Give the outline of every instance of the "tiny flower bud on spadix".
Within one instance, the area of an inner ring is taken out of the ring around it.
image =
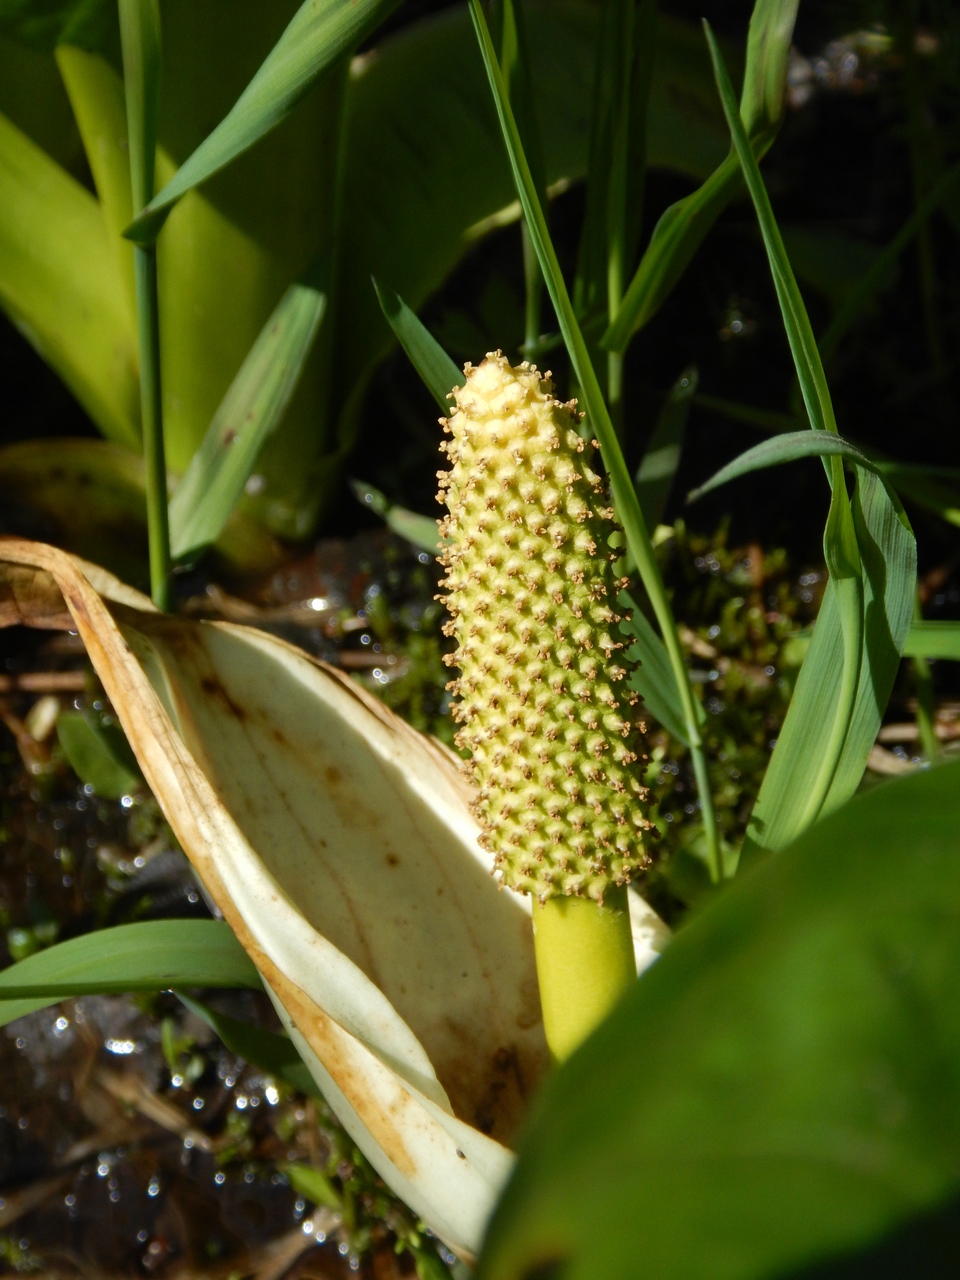
[[[440,529],[450,543],[441,559],[451,620],[445,625],[460,647],[446,660],[462,672],[452,683],[458,745],[472,754],[468,769],[477,787],[476,811],[504,884],[543,900],[568,893],[601,900],[610,888],[635,878],[650,862],[642,843],[646,792],[637,777],[640,726],[616,606],[619,588],[611,537],[617,530],[600,477],[590,468],[574,405],[555,400],[551,380],[526,363],[515,369],[496,352],[475,368],[467,364],[465,385],[454,394],[455,409],[443,425],[453,438],[443,446],[452,469],[440,474],[441,498],[450,510]]]

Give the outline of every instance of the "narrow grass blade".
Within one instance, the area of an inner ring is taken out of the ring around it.
[[[174,987],[261,987],[258,973],[227,924],[221,921],[177,919],[134,923],[97,931],[53,946],[0,971],[0,1025],[66,998],[81,995],[165,990]]]
[[[127,236],[140,244],[154,241],[171,209],[184,194],[219,171],[284,120],[319,78],[374,30],[399,0],[306,0],[231,111],[191,155],[165,187],[126,231]]]
[[[627,550],[634,558],[661,630],[682,701],[686,730],[697,780],[713,875],[719,880],[722,873],[719,844],[694,697],[676,625],[644,519],[624,457],[563,278],[505,90],[488,29],[479,0],[470,0],[470,11],[479,42],[518,193],[559,324],[590,425],[596,435],[608,473],[614,505],[626,536]]]
[[[713,225],[740,186],[739,164],[732,153],[696,191],[668,208],[661,217],[619,309],[601,342],[608,350],[622,354],[634,333],[653,318],[673,289]],[[749,25],[746,64],[740,112],[753,147],[762,156],[773,142],[782,119],[789,52],[799,0],[756,0]]]
[[[328,297],[313,273],[290,286],[265,325],[223,399],[204,440],[175,491],[169,510],[172,554],[178,561],[195,554],[219,538],[252,472],[265,441],[280,424],[323,319]]]
[[[156,246],[136,246],[134,251],[134,275],[137,327],[140,358],[140,395],[146,491],[151,590],[155,605],[162,610],[170,607],[170,550],[161,385],[159,315]],[[134,212],[140,212],[153,193],[159,111],[159,90],[161,65],[159,0],[118,0],[123,58],[131,187]]]
[[[305,1095],[320,1097],[320,1091],[292,1042],[287,1036],[267,1031],[213,1009],[205,1003],[177,990],[175,993],[182,1004],[214,1030],[229,1050]]]
[[[423,550],[435,555],[439,552],[443,542],[438,533],[438,521],[428,516],[418,514],[400,506],[392,504],[383,492],[362,480],[350,480],[351,489],[359,502],[382,518],[391,530]]]
[[[710,29],[705,27],[723,108],[731,133],[735,152],[754,206],[771,267],[772,276],[811,425],[814,429],[837,431],[834,414],[824,371],[807,313],[800,295],[759,169],[757,161],[748,139],[744,123],[738,111],[733,91],[717,42]]]
[[[501,71],[514,112],[541,204],[546,210],[546,168],[532,80],[522,0],[497,0],[493,12],[496,42],[500,52]],[[543,283],[535,251],[525,222],[522,231],[525,292],[525,327],[524,350],[532,349],[540,338]]]
[[[450,409],[450,392],[464,384],[464,375],[440,344],[398,294],[374,278],[373,283],[381,308],[397,339],[424,383],[444,413]]]
[[[853,502],[848,499],[841,457],[824,460],[833,493],[824,536],[824,551],[830,578],[811,646],[752,816],[744,851],[781,848],[820,816],[847,800],[858,785],[890,693],[912,614],[916,569],[916,545],[908,521],[877,476],[859,464]],[[823,366],[801,296],[714,36],[704,23],[725,116],[757,216],[811,428],[838,434]]]
[[[705,483],[689,493],[687,501],[692,504],[705,494],[743,475],[769,467],[782,465],[802,458],[836,456],[879,474],[881,468],[857,448],[837,435],[827,432],[805,430],[781,435],[748,449],[736,459],[719,470]]]
[[[960,622],[943,622],[917,621],[910,627],[904,647],[904,656],[926,659],[942,659],[960,661]]]
[[[580,242],[574,301],[578,316],[609,311],[608,290],[612,253],[616,254],[614,269],[622,275],[633,268],[632,257],[639,236],[646,160],[646,110],[655,38],[655,6],[647,0],[615,0],[603,6],[594,82],[584,224]]]
[[[696,369],[691,367],[682,374],[669,393],[635,476],[635,484],[641,509],[645,515],[650,535],[661,521],[670,495],[681,458],[689,410],[697,388],[698,376]]]

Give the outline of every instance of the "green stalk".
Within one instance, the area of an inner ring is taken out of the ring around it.
[[[471,14],[479,40],[514,175],[515,184],[582,397],[589,422],[596,435],[608,474],[615,508],[659,626],[677,685],[697,783],[706,837],[711,878],[718,884],[722,878],[721,851],[696,703],[676,623],[637,496],[580,327],[567,290],[524,153],[488,29],[479,0],[470,0]]]
[[[563,1062],[604,1018],[625,988],[637,979],[626,887],[609,891],[601,907],[588,898],[554,897],[542,905],[533,904],[534,941],[545,1033],[554,1060]]]
[[[916,717],[919,736],[923,752],[929,762],[934,763],[943,757],[943,749],[935,730],[935,706],[932,676],[928,660],[919,656],[912,659],[917,697],[917,713]],[[919,594],[915,597],[914,618],[915,622],[923,622]]]
[[[171,563],[168,520],[168,501],[162,413],[156,245],[135,245],[134,266],[137,323],[140,358],[141,409],[145,473],[151,590],[154,603],[164,612],[170,608],[170,575]],[[159,100],[160,45],[160,20],[158,0],[119,0],[119,8],[127,114],[133,212],[138,217],[153,195]]]

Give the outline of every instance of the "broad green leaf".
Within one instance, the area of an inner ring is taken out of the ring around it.
[[[177,998],[191,1011],[214,1030],[229,1050],[300,1092],[310,1095],[320,1095],[317,1085],[288,1037],[261,1029],[243,1021],[217,1011],[207,1004],[176,990]]]
[[[118,799],[143,784],[131,752],[119,728],[98,723],[82,712],[64,711],[58,716],[56,729],[60,744],[72,768],[82,782],[90,786],[95,794],[106,799]]]
[[[136,448],[139,443],[139,399],[136,344],[123,284],[104,219],[95,199],[4,117],[0,118],[0,305],[35,348],[58,373],[100,429],[110,438]]]
[[[698,385],[697,369],[691,367],[683,372],[668,395],[646,447],[634,481],[642,511],[651,534],[662,520],[681,458],[689,410]]]
[[[381,491],[363,481],[351,479],[350,484],[353,492],[358,501],[381,517],[392,531],[423,550],[436,555],[444,542],[439,536],[437,520],[391,503]]]
[[[916,543],[905,515],[876,476],[859,466],[853,502],[848,499],[842,461],[836,457],[824,462],[833,492],[824,535],[824,552],[830,577],[813,643],[808,651],[777,745],[754,808],[744,848],[751,856],[760,846],[771,851],[782,847],[823,813],[842,804],[857,788],[891,691],[912,613],[916,578]],[[751,150],[716,40],[705,24],[723,109],[759,224],[810,424],[814,431],[837,433],[832,403],[817,345],[754,154]]]
[[[676,625],[644,519],[631,478],[557,259],[499,70],[480,0],[470,0],[470,12],[486,69],[518,195],[557,318],[590,427],[595,432],[607,470],[614,507],[625,534],[626,550],[636,564],[662,634],[683,707],[687,741],[690,746],[709,846],[712,874],[718,881],[721,875],[720,850],[709,790],[697,712]]]
[[[325,313],[328,296],[311,274],[289,287],[242,365],[212,421],[207,434],[176,489],[170,504],[171,551],[175,559],[185,559],[218,540],[253,470],[266,439],[280,424]]]
[[[882,1245],[889,1234],[939,1208],[960,1196],[960,988],[953,978],[960,963],[960,761],[891,782],[858,797],[700,912],[585,1045],[548,1081],[528,1129],[518,1164],[488,1232],[477,1280],[517,1280],[539,1274],[563,1280],[627,1280],[642,1275],[664,1280],[768,1280],[772,1277],[947,1274],[909,1263],[935,1254],[935,1237],[896,1268],[886,1269]]]
[[[704,239],[741,184],[740,168],[732,152],[694,192],[669,207],[661,216],[616,316],[600,341],[612,352],[623,353],[634,333],[652,319],[683,274]],[[741,108],[745,129],[759,155],[771,146],[782,119],[788,57],[799,0],[756,0],[750,21]]]
[[[305,0],[281,37],[230,112],[194,152],[126,232],[130,238],[143,243],[154,241],[174,204],[190,190],[210,178],[282,122],[318,80],[372,32],[395,6],[399,0]]]
[[[133,216],[133,207],[124,87],[122,78],[110,61],[100,54],[72,45],[63,44],[56,49],[56,59],[82,141],[105,221],[108,227],[127,295],[132,325],[135,316],[134,247],[120,235]]]
[[[960,623],[954,622],[921,621],[913,623],[908,633],[904,649],[904,655],[913,658],[960,660]]]
[[[261,987],[256,969],[226,923],[220,921],[180,919],[132,923],[96,931],[52,946],[0,972],[0,1026],[70,996],[164,990],[174,987]]]
[[[805,430],[782,434],[747,450],[736,459],[719,470],[705,483],[689,493],[687,501],[692,503],[707,493],[737,478],[754,471],[785,464],[802,458],[836,456],[880,475],[880,467],[856,447],[831,432]]]
[[[267,634],[223,623],[198,623],[161,615],[142,597],[54,548],[10,539],[0,543],[0,621],[77,627],[147,780],[205,886],[261,972],[284,1026],[331,1106],[379,1173],[445,1241],[468,1253],[475,1251],[487,1214],[512,1158],[506,1146],[548,1061],[538,1003],[528,900],[498,890],[453,754],[404,724],[350,679]],[[663,944],[663,926],[634,893],[631,903],[638,963],[647,963]],[[106,604],[119,596],[115,617]]]
[[[450,393],[464,383],[464,375],[416,315],[393,290],[374,279],[373,283],[381,308],[397,339],[427,388],[431,393],[443,413],[450,409]]]
[[[391,285],[415,311],[439,286],[481,232],[518,218],[520,211],[499,136],[482,63],[477,56],[465,7],[456,7],[420,20],[353,61],[349,91],[348,140],[344,152],[342,279],[339,306],[341,396],[345,398],[363,373],[385,350],[391,334],[369,285],[370,274]],[[581,0],[524,0],[525,19],[536,38],[530,41],[531,76],[541,131],[548,188],[585,176],[591,102],[583,86],[591,84],[597,31],[597,5]],[[729,143],[711,83],[709,59],[694,25],[665,17],[661,19],[649,110],[649,164],[702,179],[722,157]]]

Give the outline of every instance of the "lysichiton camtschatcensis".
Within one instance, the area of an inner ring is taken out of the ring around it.
[[[576,405],[556,400],[551,380],[526,363],[515,368],[498,352],[465,369],[466,383],[453,394],[455,408],[443,425],[451,438],[440,445],[452,466],[440,474],[441,494],[450,512],[442,523],[448,632],[459,644],[447,661],[461,670],[450,686],[456,696],[457,744],[471,754],[464,770],[476,786],[475,810],[504,886],[533,895],[537,960],[548,1039],[555,1054],[565,1056],[604,1014],[624,984],[635,976],[625,886],[648,868],[646,792],[638,777],[642,732],[617,610],[618,529],[601,479],[588,463],[592,450],[579,433]]]

